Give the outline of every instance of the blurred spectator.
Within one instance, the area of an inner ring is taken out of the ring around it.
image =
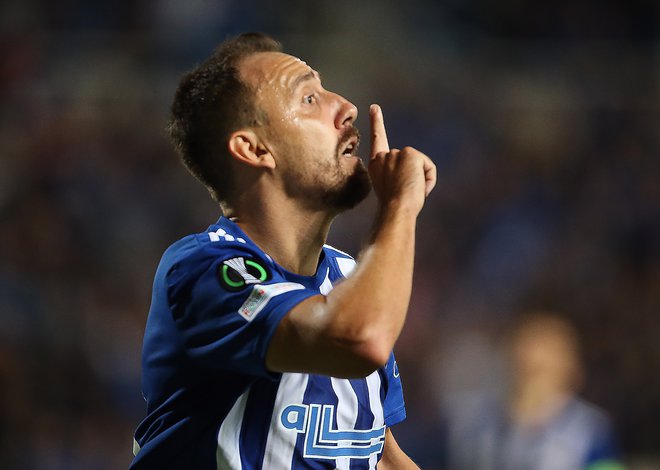
[[[447,412],[449,429],[448,436],[448,469],[455,470],[615,470],[624,468],[620,462],[618,446],[614,437],[611,424],[604,412],[577,396],[582,378],[582,368],[579,351],[580,342],[575,330],[567,321],[553,313],[536,313],[525,316],[511,334],[507,354],[510,370],[509,381],[503,395],[493,394],[480,402],[471,401],[469,409],[463,406],[452,406]],[[458,401],[465,399],[464,395],[453,398]]]

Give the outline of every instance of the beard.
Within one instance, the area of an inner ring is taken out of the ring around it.
[[[359,159],[349,174],[340,159],[349,158],[342,155],[342,151],[348,141],[356,136],[359,140],[359,134],[357,128],[351,127],[342,135],[337,144],[333,158],[328,159],[312,168],[295,168],[291,177],[285,180],[285,190],[289,196],[302,201],[305,206],[313,210],[328,210],[334,213],[339,213],[353,208],[367,197],[371,189],[371,181],[367,170],[363,162]]]
[[[352,209],[366,198],[371,189],[371,183],[368,172],[362,161],[360,159],[353,172],[349,175],[344,180],[326,191],[320,198],[325,207],[333,209],[337,212],[341,212]]]

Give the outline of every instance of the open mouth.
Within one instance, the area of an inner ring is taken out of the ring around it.
[[[342,150],[341,155],[345,157],[352,157],[356,156],[357,149],[359,145],[359,136],[355,135],[351,135],[344,144],[340,147]]]

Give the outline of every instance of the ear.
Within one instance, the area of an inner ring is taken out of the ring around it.
[[[260,138],[254,131],[248,129],[244,129],[233,132],[230,136],[228,143],[228,148],[231,155],[241,163],[254,167],[275,168],[275,161],[272,155],[268,149],[262,142]]]

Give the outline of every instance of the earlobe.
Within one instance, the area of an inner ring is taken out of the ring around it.
[[[259,137],[251,130],[240,130],[231,134],[228,143],[228,148],[231,155],[240,162],[248,165],[254,167],[275,168],[275,162],[269,150],[264,146]]]

